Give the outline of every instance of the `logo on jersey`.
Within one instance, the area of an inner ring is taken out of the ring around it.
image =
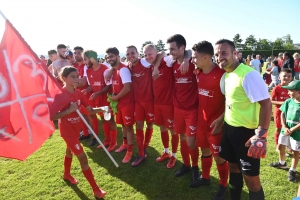
[[[92,74],[90,77],[91,78],[93,78]]]
[[[220,153],[222,149],[221,146],[217,146],[213,144],[212,143],[213,150],[214,148],[214,153]]]
[[[212,97],[213,97],[214,91],[210,90],[202,89],[203,88],[198,88],[198,94],[205,96]]]
[[[148,116],[153,117],[154,117],[154,114],[150,113],[148,113]]]
[[[119,81],[117,80],[113,80],[112,83],[114,85],[119,85]]]
[[[93,86],[101,86],[104,85],[100,82],[94,82]]]
[[[197,128],[193,126],[189,126],[189,128],[193,131],[197,130],[195,129]]]
[[[132,117],[125,116],[126,121],[127,120],[130,120],[131,118]]]
[[[77,100],[78,107],[80,105],[81,101],[79,100]]]
[[[177,73],[175,69],[174,71],[174,74]]]
[[[75,147],[77,150],[80,150],[80,145],[78,144],[76,144]]]
[[[175,78],[175,83],[191,83],[192,81],[192,77],[186,77],[182,78]]]
[[[81,122],[80,121],[80,117],[78,116],[79,117],[71,118],[67,118],[67,121],[73,124]]]
[[[138,73],[132,74],[133,77],[137,77],[137,78],[142,76],[146,73],[143,72],[142,73]]]

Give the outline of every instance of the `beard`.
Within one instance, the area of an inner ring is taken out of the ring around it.
[[[89,61],[88,65],[86,66],[89,68],[91,68],[93,66],[92,62]]]
[[[109,63],[113,68],[115,66],[117,62],[115,61],[113,61]]]
[[[59,53],[59,57],[62,59],[67,59],[65,57],[60,54]]]

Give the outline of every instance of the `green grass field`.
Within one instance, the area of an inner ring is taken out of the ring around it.
[[[103,150],[100,150],[95,147],[89,147],[89,141],[83,142],[84,149],[88,156],[91,168],[99,185],[108,192],[106,199],[196,199],[211,200],[218,186],[218,174],[214,163],[211,173],[211,185],[193,189],[188,186],[191,180],[191,173],[175,179],[174,173],[178,167],[182,165],[180,153],[178,152],[178,160],[174,169],[166,169],[167,162],[159,163],[155,161],[162,151],[159,129],[155,127],[151,145],[148,150],[148,156],[146,161],[136,168],[131,167],[130,164],[123,164],[121,161],[125,153],[111,153],[119,164],[119,168],[115,167]],[[0,199],[94,199],[92,192],[88,183],[81,172],[79,163],[75,157],[72,167],[72,173],[80,182],[76,187],[68,184],[62,180],[61,176],[63,172],[63,159],[65,148],[65,143],[60,137],[57,130],[45,143],[39,150],[32,155],[24,162],[1,158],[0,183]],[[298,184],[287,182],[287,171],[272,168],[268,166],[269,163],[278,160],[273,139],[273,121],[269,133],[269,141],[267,158],[261,160],[261,179],[267,199],[274,200],[289,200],[296,196]],[[248,199],[248,190],[244,186],[242,199]],[[118,142],[121,143],[121,130],[119,126]],[[287,163],[291,164],[291,158],[287,158]],[[134,149],[134,154],[137,155],[137,149]],[[103,138],[102,131],[99,138]],[[226,199],[230,199],[228,192]]]

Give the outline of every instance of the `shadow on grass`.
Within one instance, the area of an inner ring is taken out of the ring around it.
[[[72,188],[79,198],[79,199],[84,200],[88,200],[89,198],[79,189],[77,185],[72,184],[68,181],[64,181],[68,186]]]
[[[109,175],[117,179],[113,186],[123,191],[127,184],[134,188],[134,192],[123,192],[121,198],[125,199],[128,198],[134,198],[135,193],[141,193],[148,199],[212,199],[218,187],[219,181],[218,176],[211,176],[211,183],[209,186],[205,186],[194,189],[189,187],[189,184],[192,180],[192,174],[191,172],[181,177],[175,177],[173,173],[182,166],[182,162],[177,160],[176,165],[173,169],[169,169],[166,167],[168,160],[161,163],[156,163],[156,158],[160,156],[161,152],[158,152],[155,148],[151,147],[151,143],[147,150],[148,155],[145,161],[136,167],[131,167],[131,164],[138,154],[136,143],[135,145],[131,162],[123,165],[122,160],[126,152],[117,153],[113,151],[111,154],[120,166],[116,168],[104,151],[96,148],[97,147],[89,147],[93,152],[87,152],[88,157],[100,166],[106,169],[108,174]],[[162,146],[160,139],[160,134],[153,133],[152,141]],[[118,126],[118,147],[122,142],[122,129]],[[248,199],[248,194],[243,190],[242,199]],[[85,146],[89,146],[90,140],[86,140],[81,143]],[[225,199],[231,199],[228,191]],[[101,185],[101,187],[109,189],[109,186]],[[102,130],[100,121],[98,130]],[[178,150],[177,155],[181,152]],[[103,136],[103,133],[98,134]]]

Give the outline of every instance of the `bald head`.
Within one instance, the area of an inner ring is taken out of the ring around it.
[[[146,45],[145,45],[143,49],[146,61],[150,63],[150,64],[154,64],[154,63],[156,60],[157,55],[157,51],[154,45],[152,44],[148,44]]]

